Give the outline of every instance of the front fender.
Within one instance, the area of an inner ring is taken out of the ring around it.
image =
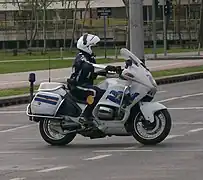
[[[151,123],[154,122],[154,113],[159,110],[167,109],[167,107],[162,104],[161,104],[157,102],[141,102],[139,103],[140,109],[140,110],[145,118],[147,120],[151,122]]]

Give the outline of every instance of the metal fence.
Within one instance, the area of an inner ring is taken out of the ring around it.
[[[69,47],[72,37],[74,42],[80,37],[83,32],[87,32],[97,34],[103,41],[104,37],[104,25],[102,19],[86,19],[84,23],[83,20],[76,20],[75,30],[73,27],[74,19],[63,20],[50,20],[46,21],[46,27],[44,32],[43,30],[44,24],[42,20],[38,21],[30,21],[26,20],[16,21],[0,21],[0,42],[2,43],[0,46],[4,49],[22,48],[26,48],[26,41],[33,40],[32,47],[43,47],[44,40],[44,36],[47,42],[47,47],[52,48],[56,47],[59,48],[64,46],[64,44]],[[197,41],[198,37],[200,19],[189,19],[178,21],[170,20],[168,23],[167,37],[169,41],[180,41],[178,40],[187,41]],[[106,30],[106,34],[107,42],[114,44],[125,43],[127,39],[127,19],[117,19],[109,18],[107,21]],[[150,42],[153,40],[152,35],[152,21],[144,21],[144,34],[145,42]],[[157,40],[161,42],[163,39],[163,21],[158,19],[156,24],[157,32]]]

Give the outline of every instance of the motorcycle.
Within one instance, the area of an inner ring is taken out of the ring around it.
[[[83,128],[79,121],[81,113],[82,113],[88,103],[92,103],[94,100],[95,92],[88,92],[86,101],[82,101],[73,96],[72,91],[75,87],[68,80],[68,83],[46,82],[41,83],[37,92],[34,96],[30,104],[28,104],[26,112],[30,120],[39,123],[39,130],[42,137],[48,144],[55,145],[65,145],[73,141],[77,134],[93,139],[115,136],[132,136],[140,143],[146,145],[154,145],[160,143],[167,137],[170,132],[172,124],[170,114],[165,106],[157,102],[152,101],[157,91],[157,85],[155,80],[150,72],[142,62],[131,52],[125,48],[120,49],[121,56],[125,59],[125,67],[112,76],[112,72],[106,71],[104,65],[95,65],[94,63],[95,68],[99,68],[103,70],[98,71],[98,75],[107,77],[97,86],[106,91],[95,107],[92,113],[94,118],[93,120],[94,126],[89,128]]]

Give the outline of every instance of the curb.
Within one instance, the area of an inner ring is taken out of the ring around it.
[[[161,85],[175,83],[186,81],[201,79],[203,78],[203,72],[197,72],[195,73],[189,73],[180,75],[168,76],[159,78],[155,78],[157,85]],[[0,98],[0,107],[12,106],[13,105],[28,104],[30,102],[30,98],[29,94],[25,94],[25,95],[12,96]]]
[[[174,56],[168,57],[163,57],[165,56],[161,57],[154,58],[148,57],[146,57],[146,60],[202,60],[203,58],[203,56],[181,56],[177,57],[177,56],[172,57]]]
[[[25,104],[29,103],[30,99],[30,98],[29,94],[25,94],[27,95],[22,95],[14,96],[4,97],[0,98],[0,107],[3,107],[15,105]]]
[[[203,72],[197,72],[193,73],[181,74],[179,75],[169,76],[158,78],[155,79],[157,83],[157,85],[161,85],[175,83],[187,81],[201,79],[203,78]]]

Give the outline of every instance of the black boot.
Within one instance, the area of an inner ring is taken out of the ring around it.
[[[79,121],[83,127],[84,126],[86,128],[93,127],[94,125],[93,121],[93,117],[89,116],[91,117],[89,117],[82,115],[79,120]]]

